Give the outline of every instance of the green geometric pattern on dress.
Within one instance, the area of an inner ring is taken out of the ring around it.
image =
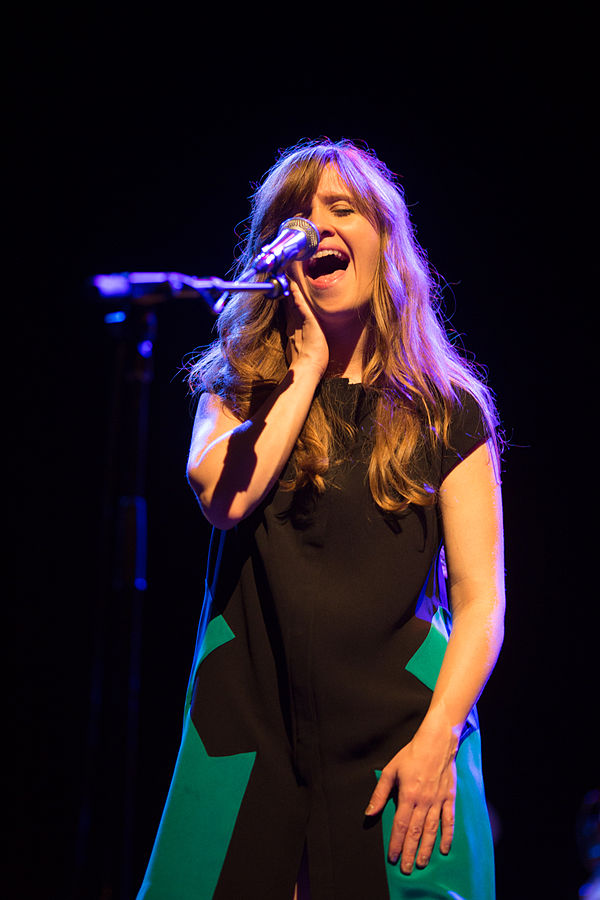
[[[196,900],[213,897],[256,755],[255,751],[223,757],[210,758],[188,714],[178,758],[158,833],[138,900]]]
[[[457,788],[454,839],[450,853],[446,856],[439,852],[439,830],[429,864],[423,869],[414,868],[410,875],[402,874],[400,861],[392,866],[386,859],[396,806],[393,799],[388,800],[382,815],[382,825],[386,871],[390,900],[495,900],[493,854],[493,843],[481,776],[481,748],[479,731],[472,731],[462,742],[456,757],[457,773]]]
[[[234,633],[222,615],[218,615],[209,622],[206,628],[202,642],[197,655],[194,660],[187,690],[184,711],[184,723],[186,720],[191,704],[195,677],[200,664],[213,650],[226,643],[235,637]]]
[[[447,633],[448,635],[447,614],[443,607],[439,607],[431,621],[431,626],[426,638],[407,664],[405,668],[433,691],[435,687],[448,642]]]
[[[182,741],[165,807],[148,867],[137,900],[210,900],[216,887],[256,756],[256,751],[220,757],[210,757],[189,715],[190,689],[188,691]],[[190,685],[200,663],[209,653],[235,636],[221,615],[208,624],[198,656],[194,663]]]

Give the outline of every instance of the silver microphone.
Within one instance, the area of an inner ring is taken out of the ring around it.
[[[297,259],[305,259],[311,257],[315,252],[320,242],[320,235],[318,230],[309,220],[299,217],[287,219],[283,222],[275,239],[270,243],[264,246],[252,262],[252,270],[257,273],[276,273],[288,263]]]

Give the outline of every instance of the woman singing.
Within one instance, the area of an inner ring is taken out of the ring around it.
[[[431,271],[414,235],[402,193],[386,166],[371,153],[347,141],[305,142],[282,154],[254,194],[248,239],[238,269],[240,277],[287,217],[307,217],[321,234],[318,249],[310,258],[287,265],[291,296],[274,301],[261,292],[235,294],[218,318],[218,338],[193,364],[190,381],[199,398],[188,464],[188,479],[213,530],[199,633],[187,699],[181,749],[140,900],[389,900],[408,898],[488,900],[494,896],[493,847],[482,782],[479,728],[475,704],[497,660],[503,636],[504,574],[497,415],[489,389],[450,342],[441,323]]]

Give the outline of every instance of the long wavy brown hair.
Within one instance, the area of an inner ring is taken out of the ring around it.
[[[274,238],[282,221],[291,216],[310,215],[311,203],[324,169],[333,165],[348,188],[359,211],[374,223],[380,232],[380,255],[367,316],[362,382],[375,407],[368,465],[369,486],[374,500],[385,512],[401,512],[409,503],[425,506],[435,503],[437,486],[428,482],[430,464],[441,446],[448,446],[449,421],[467,391],[479,405],[498,459],[498,420],[493,397],[481,373],[449,338],[441,312],[439,281],[417,241],[400,185],[385,164],[371,151],[349,141],[305,141],[282,153],[254,192],[247,236],[233,273],[241,278],[262,246]],[[188,370],[192,391],[218,394],[238,418],[246,421],[287,373],[284,307],[261,293],[234,293],[217,320],[217,339],[196,357]],[[317,391],[292,455],[294,477],[283,486],[293,490],[310,484],[321,493],[335,469],[342,433],[351,429],[327,390]]]

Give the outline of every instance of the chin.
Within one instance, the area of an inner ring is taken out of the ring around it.
[[[346,300],[333,298],[327,300],[324,298],[319,298],[312,301],[314,310],[317,317],[330,318],[347,318],[353,320],[359,318],[364,322],[366,320],[369,307],[369,301],[361,302],[351,302]]]

